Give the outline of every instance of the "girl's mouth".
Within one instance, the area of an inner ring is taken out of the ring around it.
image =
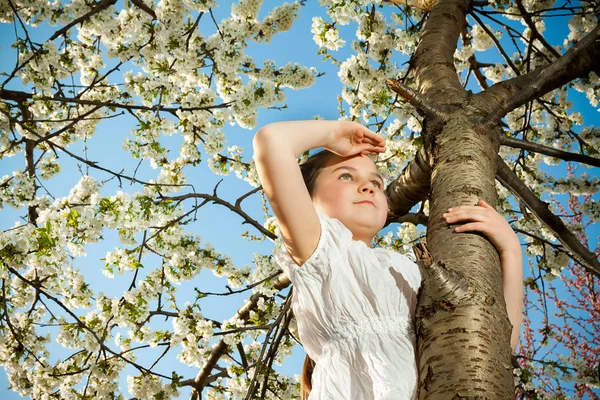
[[[356,204],[369,204],[375,207],[375,205],[372,201],[366,200],[364,201],[363,201],[355,203]]]

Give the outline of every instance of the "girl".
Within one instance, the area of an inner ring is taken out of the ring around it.
[[[292,305],[298,325],[299,336],[307,354],[302,377],[302,398],[311,400],[364,399],[415,399],[417,394],[414,321],[417,294],[422,277],[414,260],[393,251],[371,247],[371,240],[385,224],[388,208],[382,179],[369,156],[385,151],[385,140],[360,124],[348,121],[291,121],[271,124],[260,129],[253,139],[254,157],[259,178],[279,224],[274,253],[275,259],[290,279],[294,289]],[[504,218],[482,200],[477,206],[452,207],[444,216],[449,223],[472,222],[461,226],[461,232],[476,231],[484,233],[499,251],[503,270],[505,296],[510,320],[513,325],[512,344],[514,350],[518,341],[522,303],[522,273],[520,243]],[[308,149],[322,147],[327,150],[316,154],[299,167],[296,158]]]

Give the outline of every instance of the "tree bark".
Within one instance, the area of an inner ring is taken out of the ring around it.
[[[498,253],[486,238],[478,234],[453,232],[454,225],[447,225],[441,216],[449,207],[459,205],[475,205],[480,198],[492,205],[496,204],[495,180],[496,156],[499,146],[498,131],[485,131],[471,122],[476,115],[468,115],[466,111],[455,111],[454,117],[447,121],[443,130],[436,136],[433,151],[436,155],[431,181],[430,214],[426,240],[438,269],[424,269],[424,282],[421,290],[417,314],[417,326],[420,399],[450,399],[455,398],[482,399],[514,399],[514,386],[512,374],[510,339],[511,328],[504,301],[501,270]]]

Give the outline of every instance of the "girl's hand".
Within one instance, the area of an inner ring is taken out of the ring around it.
[[[336,122],[330,136],[330,140],[323,147],[332,152],[342,157],[349,157],[360,153],[365,154],[375,154],[385,152],[385,139],[357,122],[347,121],[334,121]]]
[[[477,206],[459,206],[450,208],[443,216],[448,224],[455,224],[469,221],[473,221],[458,226],[453,230],[456,232],[468,232],[475,231],[483,233],[490,241],[497,250],[501,256],[512,254],[521,254],[521,250],[519,241],[516,235],[504,217],[497,213],[495,209],[480,199]]]

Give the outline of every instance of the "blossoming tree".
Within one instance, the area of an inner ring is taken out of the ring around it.
[[[282,66],[268,60],[259,65],[246,51],[250,43],[268,44],[275,35],[285,35],[305,5],[303,1],[278,4],[260,19],[261,0],[243,0],[231,5],[231,14],[217,22],[214,0],[129,0],[69,1],[3,0],[0,4],[0,21],[14,28],[17,58],[0,80],[0,158],[21,157],[23,166],[0,178],[0,202],[21,211],[24,220],[0,232],[0,358],[14,391],[36,398],[125,398],[119,379],[126,375],[128,392],[138,398],[169,398],[183,388],[192,388],[191,398],[298,398],[298,382],[275,369],[299,342],[290,305],[289,281],[268,255],[254,254],[253,266],[239,266],[188,228],[202,207],[225,207],[251,228],[243,236],[251,242],[274,238],[274,221],[268,209],[248,210],[243,201],[261,193],[251,156],[236,144],[227,147],[226,125],[255,129],[258,109],[282,108],[286,90],[311,87],[320,73],[314,68],[291,62]],[[427,0],[399,1],[321,0],[321,15],[313,17],[312,34],[322,56],[337,65],[341,82],[340,117],[360,120],[386,137],[388,149],[378,164],[389,180],[390,219],[398,229],[378,237],[377,245],[406,252],[425,228],[434,263],[425,269],[418,324],[421,398],[511,398],[515,389],[519,398],[598,398],[600,303],[597,291],[600,268],[597,245],[589,235],[600,214],[596,198],[598,180],[581,171],[600,165],[598,129],[584,124],[582,114],[567,97],[582,91],[592,107],[598,107],[600,44],[596,4],[592,2]],[[483,197],[508,216],[529,259],[525,325],[518,354],[510,356],[510,327],[503,304],[499,260],[489,242],[476,235],[452,235],[440,216],[449,206]],[[147,180],[110,162],[104,164],[88,159],[85,144],[95,136],[100,122],[117,118],[135,120],[129,135],[119,139],[133,159],[151,166],[157,175]],[[118,233],[119,245],[105,254],[102,267],[106,277],[126,283],[118,295],[104,294],[77,265],[90,245],[107,240],[108,232]],[[217,175],[235,174],[248,191],[233,201],[187,182],[191,168],[205,163]],[[55,197],[44,182],[63,173],[59,157],[74,161],[86,171],[67,196]],[[247,294],[236,313],[222,322],[206,317],[200,307],[209,297]],[[206,293],[197,288],[189,302],[181,303],[181,284],[190,283],[205,269],[226,280],[228,292]],[[352,56],[338,61],[334,52],[346,45],[339,28],[352,23]],[[543,34],[551,18],[558,18],[568,31],[558,44]],[[162,358],[175,353],[182,367],[167,374],[159,368]],[[174,158],[165,142],[173,134],[182,139]],[[52,32],[39,43],[32,33],[41,27]],[[200,33],[205,24],[215,28],[210,36]],[[151,359],[142,355],[150,348],[157,353]]]

